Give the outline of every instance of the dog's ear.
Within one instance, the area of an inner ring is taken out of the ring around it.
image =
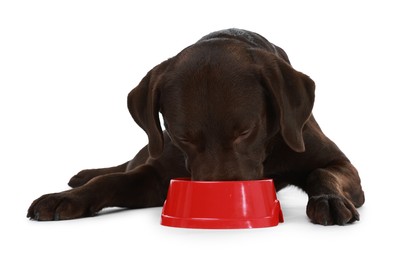
[[[169,62],[168,60],[155,67],[150,71],[147,74],[135,88],[129,93],[127,102],[129,111],[136,123],[145,131],[148,136],[149,141],[148,145],[149,153],[152,158],[157,158],[162,154],[164,143],[164,139],[160,122],[159,117],[160,104],[159,103],[160,91],[163,76]]]
[[[265,56],[266,61],[261,69],[265,83],[269,92],[274,103],[276,111],[278,111],[280,129],[283,139],[290,148],[297,152],[301,152],[305,151],[305,147],[302,130],[305,124],[311,115],[314,103],[315,93],[315,84],[308,76],[295,70],[288,63],[274,55],[267,53],[261,54]]]

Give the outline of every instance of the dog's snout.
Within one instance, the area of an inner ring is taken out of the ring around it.
[[[251,180],[258,179],[262,178],[263,170],[260,164],[255,166],[252,162],[246,161],[242,159],[235,156],[229,156],[225,155],[221,156],[216,156],[212,155],[204,156],[201,158],[197,158],[192,162],[187,164],[187,166],[191,173],[192,180],[201,181],[232,181]]]

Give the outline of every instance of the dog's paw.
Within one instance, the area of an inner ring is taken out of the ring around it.
[[[97,177],[97,173],[93,170],[82,170],[71,178],[68,183],[69,186],[73,188],[79,187],[85,184],[95,177]]]
[[[308,216],[313,223],[324,225],[343,225],[354,222],[359,220],[359,214],[356,209],[354,205],[347,199],[341,196],[335,195],[320,195],[310,197],[308,202],[306,211]]]
[[[43,221],[58,220],[64,220],[77,218],[91,216],[95,213],[93,211],[92,213],[82,199],[75,196],[70,192],[66,191],[64,192],[49,194],[44,195],[34,201],[29,208],[28,211],[27,217],[31,219]]]

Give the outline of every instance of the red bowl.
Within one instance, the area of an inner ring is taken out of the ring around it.
[[[224,229],[247,228],[257,228],[275,226],[280,222],[284,222],[280,204],[277,198],[273,182],[271,179],[247,181],[192,181],[188,179],[173,179],[170,183],[167,198],[164,204],[161,217],[161,224],[165,226],[189,228]]]

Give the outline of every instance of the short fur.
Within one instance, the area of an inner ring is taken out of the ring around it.
[[[229,29],[209,34],[174,57],[154,67],[128,95],[128,108],[135,121],[148,135],[148,144],[130,161],[118,166],[104,169],[84,170],[72,177],[69,183],[72,189],[63,192],[44,195],[33,202],[28,211],[28,217],[37,220],[61,220],[91,216],[106,207],[140,208],[162,206],[165,200],[170,179],[180,177],[189,177],[193,180],[253,180],[267,178],[273,178],[277,190],[293,184],[305,191],[309,197],[306,212],[312,222],[324,225],[343,225],[360,219],[356,208],[364,204],[364,196],[357,171],[348,159],[332,141],[324,135],[311,113],[314,102],[314,82],[306,75],[293,69],[285,52],[256,33],[237,29]],[[163,131],[159,118],[162,113],[165,127]]]

